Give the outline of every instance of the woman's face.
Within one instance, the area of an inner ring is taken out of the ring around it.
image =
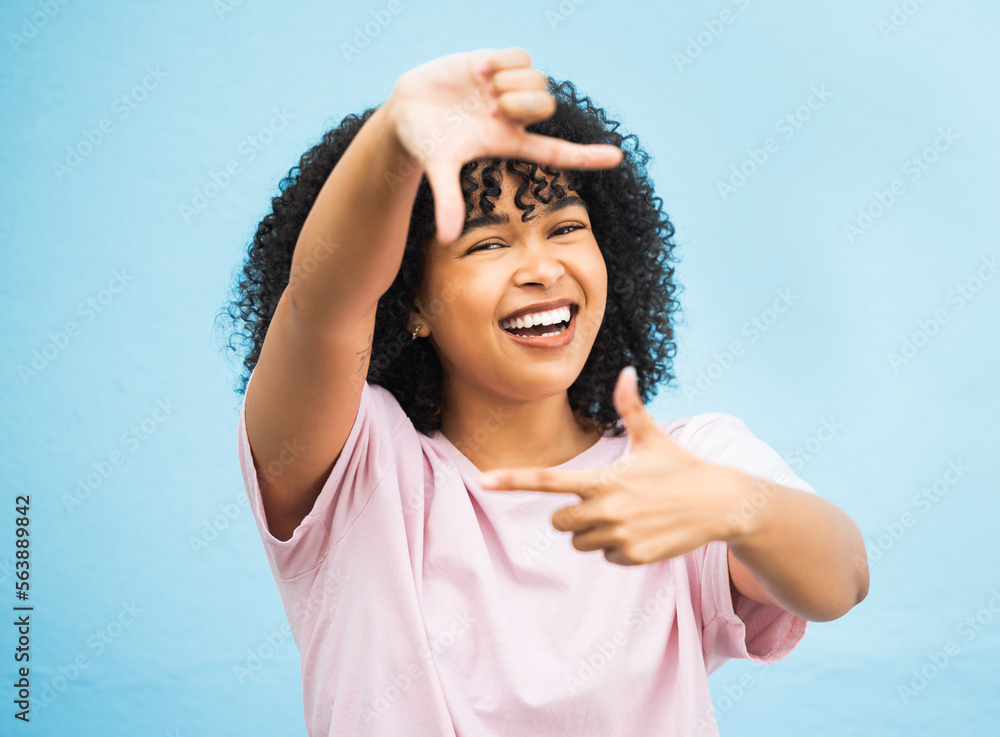
[[[414,301],[420,313],[413,316],[411,330],[421,323],[420,335],[429,337],[444,367],[446,391],[455,389],[454,381],[491,398],[519,401],[533,401],[566,391],[582,371],[604,317],[607,289],[607,273],[603,256],[592,231],[585,203],[573,192],[546,205],[525,196],[522,200],[536,205],[527,222],[522,222],[523,211],[513,203],[518,180],[505,172],[500,196],[491,214],[473,211],[460,238],[445,246],[433,238],[427,245],[422,283]]]

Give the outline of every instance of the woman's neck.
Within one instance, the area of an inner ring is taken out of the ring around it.
[[[594,421],[577,418],[570,407],[566,392],[534,401],[518,402],[496,397],[488,397],[472,391],[453,388],[447,393],[440,432],[482,472],[503,467],[533,466],[550,467],[567,462],[592,446],[601,438],[599,424]]]

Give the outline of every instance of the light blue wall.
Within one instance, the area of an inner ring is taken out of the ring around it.
[[[985,0],[655,3],[611,2],[399,3],[400,12],[357,54],[345,59],[343,47],[384,3],[9,1],[0,9],[0,225],[3,392],[0,522],[0,608],[14,606],[14,496],[30,493],[33,723],[25,732],[37,735],[304,735],[297,650],[282,630],[284,614],[245,496],[236,454],[237,365],[226,358],[212,329],[248,241],[287,170],[343,115],[383,101],[402,72],[437,55],[482,47],[522,46],[542,71],[574,81],[634,131],[654,157],[653,175],[676,227],[685,322],[679,328],[678,388],[663,389],[651,408],[662,419],[718,409],[741,417],[809,482],[858,521],[871,550],[871,594],[838,622],[811,624],[804,642],[784,662],[767,668],[732,661],[711,677],[722,735],[981,735],[1000,720],[996,663],[1000,638],[1000,578],[993,546],[1000,507],[996,493],[1000,275],[981,266],[998,256],[998,8]],[[0,625],[0,733],[13,734],[14,627]],[[182,212],[229,164],[235,173],[201,212]],[[271,640],[278,647],[252,675],[240,681],[234,669]],[[109,474],[75,506],[65,502],[101,463]],[[718,190],[741,164],[752,174],[732,193]],[[897,689],[923,668],[930,676],[904,700]],[[274,139],[252,155],[248,140],[270,126]],[[781,292],[792,295],[783,314],[767,312]],[[792,129],[778,122],[797,111],[809,119]],[[196,549],[191,543],[218,526],[218,538]],[[756,171],[748,150],[771,148]],[[861,209],[877,216],[852,236]],[[892,360],[908,340],[917,345],[910,357]],[[753,319],[771,323],[755,336]]]

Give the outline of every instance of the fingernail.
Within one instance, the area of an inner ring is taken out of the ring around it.
[[[626,378],[626,379],[631,381],[633,385],[637,385],[637,374],[636,369],[630,365],[625,367],[622,371]]]

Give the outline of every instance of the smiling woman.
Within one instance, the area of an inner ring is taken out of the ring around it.
[[[868,573],[854,563],[861,537],[850,518],[822,499],[740,421],[721,412],[658,423],[642,407],[661,382],[672,380],[673,228],[645,173],[647,158],[636,140],[568,82],[557,83],[532,69],[526,52],[509,49],[445,56],[405,73],[383,106],[346,119],[303,157],[256,232],[233,309],[250,347],[237,446],[248,497],[302,657],[303,696],[310,735],[357,734],[717,734],[706,676],[728,658],[781,659],[803,638],[807,620],[838,617],[864,596]],[[470,99],[488,101],[460,120],[447,115]],[[291,462],[275,464],[289,440],[304,448]]]

